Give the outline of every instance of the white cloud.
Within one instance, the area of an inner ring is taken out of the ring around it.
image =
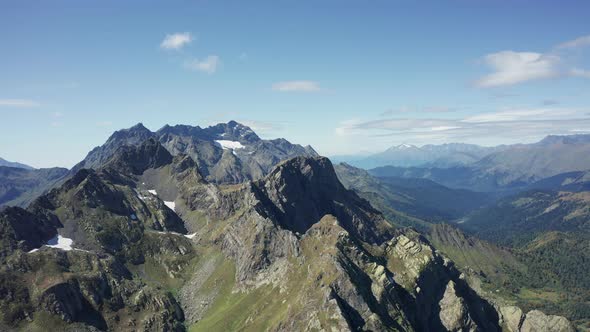
[[[508,86],[529,81],[553,78],[560,76],[566,77],[571,76],[590,78],[590,71],[577,68],[572,68],[571,57],[568,57],[568,50],[590,46],[590,35],[586,35],[560,44],[554,47],[551,51],[546,53],[505,51],[489,54],[483,57],[482,62],[494,71],[475,82],[477,86],[486,88],[491,87]]]
[[[205,72],[209,74],[215,73],[221,63],[221,61],[219,57],[215,55],[211,55],[202,60],[198,59],[193,59],[185,62],[185,67],[191,70]]]
[[[533,109],[513,109],[494,112],[484,113],[468,117],[462,120],[464,122],[476,123],[493,122],[519,121],[528,120],[532,121],[541,120],[550,120],[554,119],[557,120],[578,115],[580,115],[579,110],[575,109],[559,108],[535,108]]]
[[[405,142],[418,145],[423,144],[460,142],[491,145],[512,143],[537,140],[548,134],[566,134],[574,132],[590,132],[582,128],[590,128],[590,116],[588,109],[578,108],[547,108],[515,109],[484,113],[461,118],[448,119],[444,118],[427,118],[423,119],[407,118],[381,118],[369,121],[351,120],[341,122],[335,130],[335,134],[348,139],[353,142],[363,142],[377,148],[385,148],[394,144]]]
[[[560,57],[556,55],[527,52],[504,51],[487,55],[482,60],[495,71],[479,80],[475,83],[481,87],[495,87],[515,84],[533,80],[546,79],[556,77],[560,75],[559,67],[560,61]]]
[[[178,50],[193,41],[192,35],[188,32],[183,32],[185,33],[180,33],[168,34],[161,43],[160,46],[162,49],[171,50]]]
[[[462,127],[456,126],[437,126],[435,127],[431,127],[430,130],[433,131],[446,131],[455,129],[459,129]]]
[[[24,99],[0,99],[0,107],[5,107],[24,108],[28,108],[37,107],[41,105],[37,102],[32,100]]]
[[[558,47],[555,48],[560,49],[577,48],[581,47],[590,46],[590,35],[586,35],[575,39],[573,40],[567,41],[556,46]]]
[[[276,91],[289,92],[316,92],[321,90],[318,82],[301,80],[302,81],[286,81],[274,83],[271,88]]]

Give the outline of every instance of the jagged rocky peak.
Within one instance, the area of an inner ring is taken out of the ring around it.
[[[117,131],[109,137],[105,144],[90,151],[85,159],[73,168],[70,175],[83,168],[90,168],[97,169],[103,166],[121,146],[137,146],[149,139],[153,138],[159,141],[166,150],[173,156],[181,154],[186,154],[194,160],[202,175],[209,181],[217,183],[236,183],[263,178],[278,162],[297,156],[317,156],[316,152],[309,146],[305,147],[291,143],[284,139],[266,140],[260,139],[252,129],[235,121],[226,122],[204,128],[198,126],[182,125],[166,125],[154,133],[140,123],[130,128]]]
[[[334,170],[333,166],[328,158],[324,157],[296,157],[282,162],[273,169],[267,178],[271,181],[278,180],[281,184],[288,184],[289,180],[304,185],[310,186],[306,189],[317,189],[327,193],[328,192],[336,194],[341,191],[345,190],[339,181]],[[305,179],[305,183],[300,182],[301,179]]]
[[[280,226],[294,232],[302,234],[326,215],[332,215],[338,219],[343,228],[363,240],[370,242],[382,242],[390,237],[392,228],[382,215],[366,201],[347,189],[341,184],[329,159],[324,157],[295,157],[279,164],[263,179],[253,184],[263,195],[262,204],[276,217]]]
[[[150,138],[155,137],[155,133],[146,128],[142,123],[139,123],[127,129],[122,129],[115,132],[110,136],[105,145],[109,145],[109,143],[115,143],[127,145],[137,145]]]
[[[161,137],[168,135],[174,136],[191,137],[198,139],[213,141],[219,140],[243,142],[244,143],[253,143],[259,141],[260,139],[252,129],[244,125],[232,120],[227,123],[221,123],[204,128],[198,126],[182,125],[173,125],[175,126],[166,125],[156,132]]]
[[[227,123],[221,123],[206,129],[210,130],[213,136],[217,136],[216,139],[219,140],[225,140],[245,142],[253,143],[259,141],[260,139],[254,131],[249,127],[232,120]]]
[[[104,167],[112,167],[125,171],[123,172],[139,175],[149,168],[156,168],[171,163],[173,159],[172,155],[154,138],[150,138],[138,146],[133,146],[127,145],[119,147],[110,160],[106,162]]]
[[[184,136],[191,136],[195,135],[203,130],[202,128],[198,126],[182,125],[176,125],[172,126],[167,124],[157,131],[158,136],[159,135],[172,134]]]
[[[85,159],[72,168],[72,172],[75,172],[82,168],[97,168],[103,165],[115,152],[119,147],[127,145],[138,145],[150,138],[155,137],[155,134],[145,127],[142,123],[139,123],[130,128],[117,131],[111,135],[103,145],[95,148],[89,152]]]

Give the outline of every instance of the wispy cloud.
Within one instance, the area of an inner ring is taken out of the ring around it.
[[[569,41],[567,41],[556,46],[556,49],[567,49],[583,47],[590,46],[590,35],[586,35]]]
[[[368,121],[352,120],[344,121],[336,128],[335,133],[340,136],[345,136],[362,140],[362,137],[381,137],[390,142],[397,140],[417,144],[426,144],[434,142],[464,142],[486,144],[508,143],[532,138],[537,139],[549,134],[562,134],[586,132],[590,132],[590,117],[587,109],[542,107],[538,108],[512,109],[483,113],[462,118],[451,119],[441,118],[381,118]]]
[[[185,33],[180,33],[168,34],[161,43],[160,46],[162,49],[171,50],[179,50],[193,41],[193,36],[188,32],[183,32]]]
[[[0,107],[4,107],[23,108],[28,108],[37,107],[41,104],[37,102],[32,100],[24,99],[0,99]]]
[[[221,61],[219,57],[215,55],[211,55],[203,59],[193,59],[186,61],[184,65],[187,69],[204,72],[210,74],[215,73],[220,65],[221,65]]]
[[[318,82],[312,81],[301,80],[299,81],[286,81],[274,83],[271,88],[276,91],[287,92],[317,92],[321,90],[320,86]]]
[[[556,55],[547,55],[531,52],[504,51],[487,55],[483,59],[484,63],[494,70],[492,73],[485,76],[476,82],[476,85],[480,87],[494,87],[512,85],[528,81],[551,78],[559,76],[560,74],[559,66],[560,62],[560,57]]]
[[[405,106],[401,106],[403,107],[389,109],[379,114],[379,116],[384,117],[393,116],[397,114],[401,114],[413,112],[416,113],[435,113],[454,112],[458,110],[458,108],[454,108],[443,106],[428,106],[420,108],[416,108]]]
[[[532,108],[528,109],[511,109],[493,112],[484,113],[467,117],[462,120],[462,122],[473,123],[498,122],[527,121],[556,120],[575,117],[578,115],[584,115],[578,109],[560,108]]]
[[[590,35],[586,35],[560,44],[556,46],[550,51],[544,53],[534,52],[518,52],[510,50],[493,53],[484,56],[480,61],[490,68],[492,72],[476,81],[475,85],[480,87],[487,88],[513,85],[530,81],[549,79],[557,77],[562,77],[575,76],[579,77],[590,78],[590,71],[578,68],[573,65],[566,53],[573,49],[590,46]]]

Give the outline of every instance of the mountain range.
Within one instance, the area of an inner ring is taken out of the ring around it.
[[[367,169],[384,166],[413,167],[419,166],[424,167],[450,167],[470,164],[475,162],[492,153],[508,148],[508,146],[488,147],[480,146],[472,144],[456,143],[446,143],[448,144],[434,145],[430,144],[419,147],[411,144],[402,144],[393,146],[382,152],[370,155],[363,158],[351,158],[348,160],[343,160],[354,166]]]
[[[2,158],[0,158],[0,167],[9,167],[27,169],[32,169],[34,168],[28,165],[16,162],[11,162],[6,160]]]
[[[529,159],[536,157],[542,162],[541,166],[549,165],[550,169],[576,168],[579,164],[587,164],[588,159],[574,160],[572,156],[586,151],[590,142],[590,135],[584,134],[562,136],[556,135],[549,135],[537,143],[527,144],[502,145],[490,147],[461,143],[447,143],[438,145],[428,144],[420,147],[409,144],[402,144],[393,146],[382,152],[363,157],[345,156],[339,157],[338,161],[343,161],[357,167],[368,169],[385,166],[404,167],[439,168],[445,168],[478,164],[482,165],[497,164],[497,167],[525,167]],[[561,163],[546,159],[549,153],[560,153],[561,158],[567,158]],[[540,167],[536,171],[537,175],[544,177],[548,176]]]
[[[453,188],[461,188],[477,191],[492,192],[497,191],[516,192],[546,178],[565,173],[590,170],[590,135],[574,135],[572,136],[549,136],[538,143],[507,146],[502,146],[500,150],[489,154],[474,163],[447,167],[431,167],[427,166],[415,167],[381,166],[370,170],[371,174],[378,176],[389,176],[409,178],[425,178]]]
[[[537,304],[508,290],[539,290],[532,284],[512,282],[535,269],[551,266],[558,281],[559,267],[546,256],[543,263],[533,262],[538,252],[510,249],[476,237],[477,231],[464,229],[474,236],[441,222],[476,213],[490,203],[490,195],[455,189],[425,179],[382,178],[345,164],[334,165],[311,148],[289,143],[285,139],[262,140],[249,128],[232,121],[210,127],[166,126],[154,133],[140,124],[114,133],[105,144],[94,149],[71,170],[62,170],[43,185],[33,184],[14,199],[28,195],[36,197],[29,202],[3,208],[0,216],[0,330],[58,331],[263,331],[575,331],[571,321],[555,313],[570,312]],[[584,314],[570,316],[583,324]],[[508,285],[507,290],[497,291],[501,285]]]
[[[305,147],[291,143],[284,139],[266,140],[261,139],[248,127],[233,121],[204,128],[184,125],[165,126],[154,133],[140,123],[130,128],[117,131],[110,136],[104,144],[91,150],[84,159],[67,172],[59,168],[27,172],[12,170],[0,171],[0,179],[4,188],[0,187],[0,205],[11,205],[26,206],[37,195],[75,175],[78,170],[85,168],[95,169],[103,165],[121,146],[136,146],[151,138],[158,140],[172,155],[185,154],[191,157],[197,164],[202,175],[209,181],[216,183],[237,183],[260,178],[269,172],[271,168],[281,161],[296,156],[315,156],[319,155],[309,146]]]
[[[68,170],[63,168],[31,169],[0,166],[0,206],[5,205],[10,205],[25,206],[38,196],[56,185],[68,174]]]

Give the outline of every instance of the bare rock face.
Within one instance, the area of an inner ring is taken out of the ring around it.
[[[575,329],[569,320],[561,316],[547,315],[538,310],[532,310],[525,314],[521,309],[515,306],[504,306],[499,308],[499,311],[502,317],[504,327],[507,331],[514,332],[532,332],[537,331],[560,332],[573,332]]]
[[[19,207],[10,207],[0,212],[0,260],[16,249],[28,251],[39,247],[57,234],[56,228],[60,226],[59,221],[54,218],[47,217],[43,215],[36,215]]]
[[[456,285],[452,280],[448,283],[443,297],[439,303],[440,308],[439,317],[444,327],[449,331],[476,331],[477,327],[470,316],[464,299],[458,296],[456,289],[455,290]]]
[[[67,322],[72,322],[84,308],[83,301],[84,301],[79,289],[76,284],[60,283],[46,290],[41,296],[39,300],[39,307],[44,310],[58,316]]]
[[[272,168],[282,161],[298,156],[312,157],[318,154],[310,147],[305,147],[291,143],[284,139],[266,140],[260,139],[251,128],[234,121],[204,128],[183,125],[171,126],[166,126],[157,131],[160,142],[174,155],[181,154],[189,155],[198,164],[200,169],[208,181],[215,183],[240,183],[249,180],[257,180],[269,173]],[[224,140],[239,144],[237,148],[227,148],[221,145]]]
[[[137,146],[156,135],[146,128],[140,122],[138,124],[130,128],[117,131],[111,135],[107,141],[102,146],[94,148],[93,150],[89,152],[85,159],[73,167],[71,171],[74,174],[83,168],[98,168],[108,161],[115,152],[118,149],[123,146]]]
[[[516,332],[520,331],[525,316],[524,316],[523,312],[519,307],[513,306],[505,306],[500,308],[500,313],[501,313],[504,325],[508,330],[510,332]]]
[[[338,179],[330,160],[324,157],[307,158],[303,157],[298,157],[286,161],[275,167],[267,177],[255,183],[255,188],[260,195],[261,206],[268,214],[272,214],[282,228],[299,233],[303,233],[324,216],[328,214],[335,216],[347,231],[365,241],[372,243],[381,243],[390,237],[392,228],[385,220],[380,213],[372,207],[369,203],[352,192],[345,189]]]
[[[171,163],[173,158],[171,154],[154,138],[150,138],[137,146],[130,146],[128,145],[122,146],[115,151],[113,155],[101,168],[115,168],[122,172],[122,173],[129,174],[141,175],[146,169],[159,167]]]
[[[526,314],[520,331],[525,332],[547,331],[548,332],[574,332],[575,330],[571,323],[566,318],[559,316],[547,315],[540,311],[536,310],[532,310]]]

